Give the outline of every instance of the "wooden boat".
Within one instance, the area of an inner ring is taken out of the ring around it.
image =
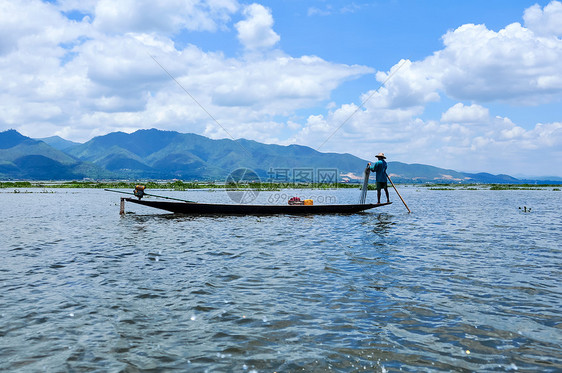
[[[179,214],[199,214],[203,215],[207,214],[240,215],[263,215],[286,214],[349,214],[356,213],[381,206],[388,205],[392,203],[368,204],[301,205],[263,205],[241,204],[215,204],[191,202],[179,202],[157,201],[146,200],[130,198],[122,198],[122,211],[124,208],[124,201],[160,209]]]

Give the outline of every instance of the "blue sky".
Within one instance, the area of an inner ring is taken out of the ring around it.
[[[0,1],[0,130],[13,128],[30,137],[58,136],[80,142],[114,131],[130,132],[144,128],[193,132],[213,138],[246,138],[268,143],[285,144],[297,143],[327,152],[350,153],[366,159],[383,150],[391,160],[428,164],[462,171],[537,176],[562,176],[562,3],[558,1],[431,1],[397,0],[365,1],[297,0],[245,2],[234,0],[119,0]],[[157,64],[161,64],[206,110],[202,110]]]

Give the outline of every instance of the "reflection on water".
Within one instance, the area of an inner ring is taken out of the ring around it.
[[[96,191],[58,191],[49,194],[0,192],[1,220],[0,309],[0,370],[43,371],[132,371],[149,369],[203,371],[465,371],[562,371],[562,317],[561,256],[559,211],[562,193],[550,191],[434,191],[404,186],[401,193],[414,213],[409,214],[400,202],[357,215],[297,216],[194,217],[160,213],[142,206],[127,205],[127,215],[119,217],[118,195]],[[229,197],[217,192],[191,191],[163,193],[181,198],[222,202]],[[355,203],[359,191],[303,191],[337,198],[337,203]],[[521,212],[520,206],[532,207],[531,212]],[[264,201],[272,196],[260,193]]]

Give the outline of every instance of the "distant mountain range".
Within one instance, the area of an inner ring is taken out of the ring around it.
[[[169,179],[212,181],[224,181],[231,172],[240,168],[246,168],[254,171],[262,181],[342,181],[357,182],[361,180],[367,161],[349,154],[322,153],[306,146],[294,145],[285,146],[264,144],[249,140],[214,140],[198,135],[152,129],[136,131],[130,134],[116,132],[94,138],[85,143],[72,142],[56,136],[39,139],[32,139],[12,130],[0,132],[0,180],[80,180],[85,178],[94,179]],[[395,182],[482,183],[515,183],[530,182],[505,175],[494,175],[486,173],[471,174],[419,164],[407,164],[399,162],[388,162],[389,173]],[[558,182],[562,180],[541,180],[541,183]]]

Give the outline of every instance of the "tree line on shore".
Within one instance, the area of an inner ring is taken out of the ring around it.
[[[139,184],[143,185],[148,189],[165,189],[178,191],[200,189],[236,189],[243,188],[261,190],[302,189],[332,189],[355,188],[359,189],[361,186],[357,183],[307,183],[287,182],[283,183],[275,182],[251,182],[229,183],[221,183],[173,180],[175,181],[149,181],[145,182],[133,181],[77,181],[55,182],[15,181],[8,181],[0,182],[0,189],[17,188],[78,188],[101,189],[133,189]],[[484,189],[495,190],[529,190],[536,189],[553,188],[558,191],[560,186],[556,184],[482,184],[426,183],[424,184],[412,184],[418,187],[423,187],[432,190],[480,190]],[[375,190],[375,184],[369,184],[369,190]]]

